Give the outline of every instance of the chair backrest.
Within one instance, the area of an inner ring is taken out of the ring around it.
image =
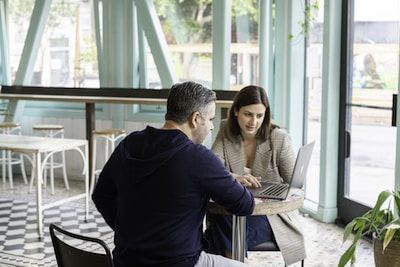
[[[58,266],[59,267],[87,267],[91,266],[102,267],[114,267],[110,251],[105,242],[99,239],[90,237],[82,236],[77,234],[71,233],[53,224],[50,224],[50,234]],[[77,248],[78,247],[68,244],[59,238],[62,234],[66,239],[76,239],[93,244],[96,243],[101,246],[104,250],[105,254],[101,254],[97,252],[92,252]]]
[[[267,241],[265,242],[248,248],[248,251],[280,251],[279,247],[278,246],[275,241]]]

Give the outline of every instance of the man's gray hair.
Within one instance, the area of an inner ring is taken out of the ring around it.
[[[171,87],[167,102],[167,111],[165,117],[166,120],[171,120],[179,124],[185,123],[191,115],[195,112],[199,112],[202,114],[204,113],[205,109],[211,102],[216,101],[216,94],[211,90],[207,88],[200,84],[193,82],[189,81],[187,82],[179,83],[175,84]]]

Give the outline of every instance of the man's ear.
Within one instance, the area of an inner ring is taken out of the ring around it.
[[[200,114],[197,110],[196,112],[193,112],[189,118],[189,125],[194,128],[197,128],[198,124],[198,121]]]

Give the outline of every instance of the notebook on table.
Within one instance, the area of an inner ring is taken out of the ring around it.
[[[304,183],[311,156],[315,142],[315,141],[310,143],[303,146],[299,149],[291,177],[289,183],[283,183],[261,182],[261,188],[251,188],[250,190],[254,197],[264,198],[268,198],[282,200],[286,199],[288,195],[290,187],[302,188]]]

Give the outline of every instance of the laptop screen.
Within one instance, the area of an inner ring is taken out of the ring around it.
[[[280,199],[286,199],[290,188],[292,187],[299,188],[303,187],[307,172],[308,167],[315,142],[314,141],[301,147],[298,152],[292,174],[290,178],[289,184],[274,183],[268,182],[262,182],[262,188],[255,188],[249,189],[255,197],[269,198]]]

